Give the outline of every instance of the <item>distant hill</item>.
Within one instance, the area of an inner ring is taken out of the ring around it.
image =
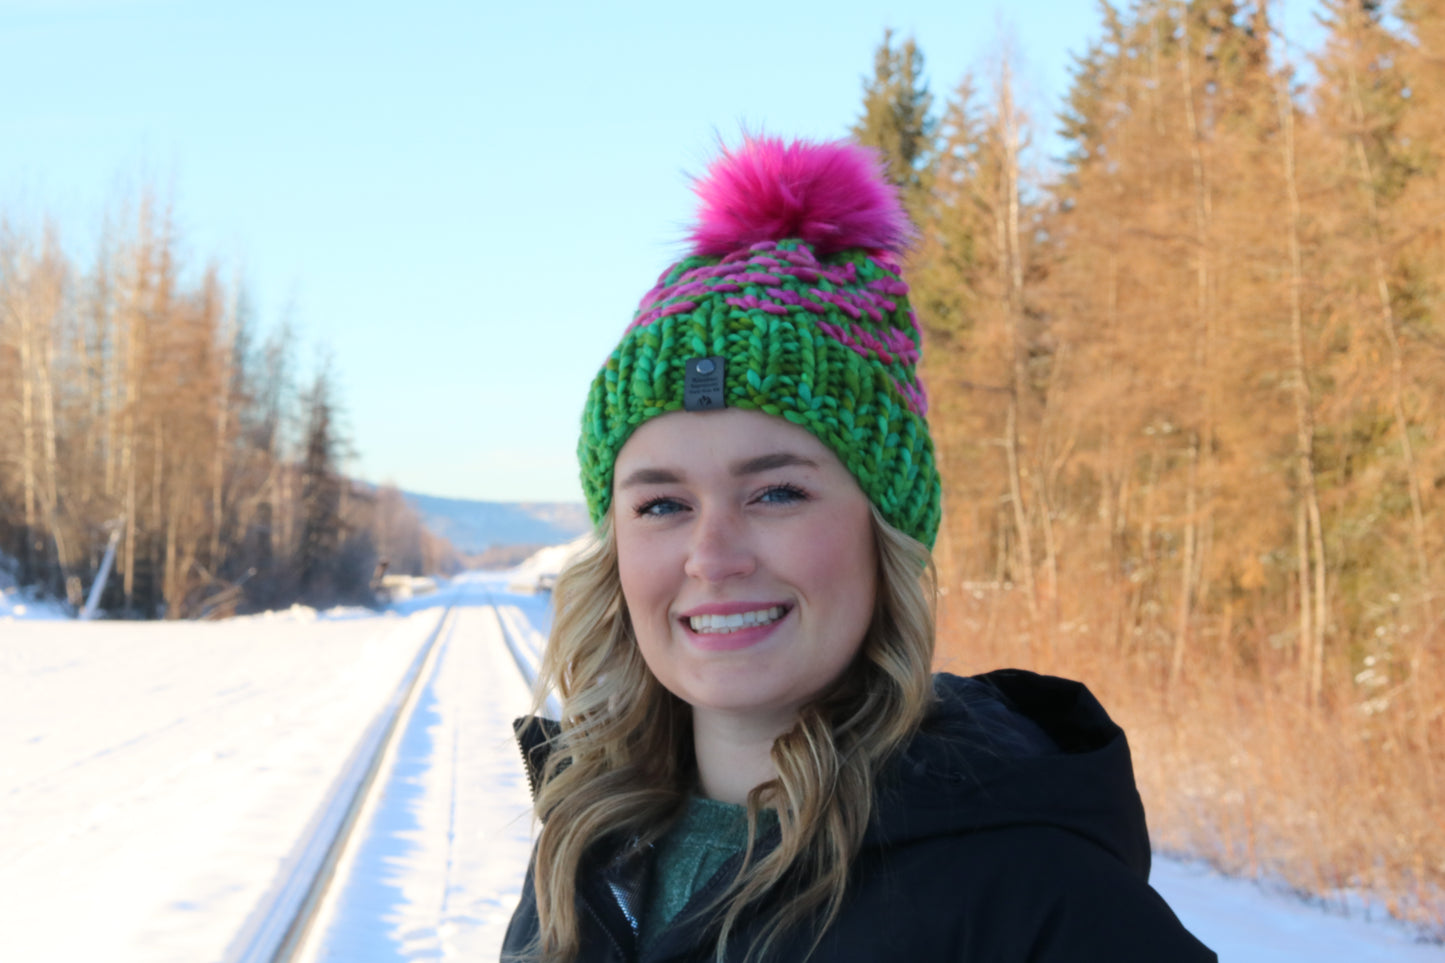
[[[590,523],[585,504],[565,502],[496,502],[446,498],[403,491],[404,498],[417,511],[425,525],[436,535],[447,538],[460,553],[473,556],[514,546],[545,546],[566,543],[589,529]]]

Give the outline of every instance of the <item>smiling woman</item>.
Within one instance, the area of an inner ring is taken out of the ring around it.
[[[939,520],[939,483],[918,374],[920,334],[898,263],[909,227],[874,155],[855,146],[758,140],[726,153],[697,188],[704,205],[692,255],[670,269],[648,295],[588,395],[579,454],[597,544],[559,577],[537,699],[555,689],[564,717],[517,724],[542,829],[502,954],[505,961],[934,961],[1213,960],[1148,885],[1149,845],[1124,735],[1079,684],[1009,670],[969,679],[933,674],[932,544]]]
[[[869,501],[837,458],[811,434],[784,420],[746,409],[705,413],[676,413],[641,426],[619,454],[615,527],[621,584],[636,641],[649,668],[666,689],[691,706],[701,788],[708,797],[742,803],[754,785],[731,768],[710,766],[714,743],[736,741],[741,733],[766,749],[795,723],[800,709],[835,681],[857,654],[873,611],[876,566]]]

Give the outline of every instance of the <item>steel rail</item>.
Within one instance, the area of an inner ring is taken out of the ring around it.
[[[528,657],[528,650],[519,639],[515,638],[502,614],[494,596],[488,592],[487,600],[492,609],[505,643],[529,691],[535,691],[537,683],[538,667],[535,660]],[[544,703],[547,712],[553,719],[561,719],[561,708],[556,693],[549,693]],[[531,653],[539,658],[542,653]]]
[[[223,959],[228,963],[291,963],[297,959],[334,882],[337,866],[347,850],[364,808],[377,784],[377,776],[404,731],[417,703],[421,680],[429,676],[441,647],[438,643],[455,623],[454,603],[447,605],[436,625],[409,666],[393,696],[364,735],[294,854],[284,880],[272,889],[235,938]]]

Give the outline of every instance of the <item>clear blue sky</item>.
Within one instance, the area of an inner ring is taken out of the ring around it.
[[[579,413],[587,385],[624,328],[637,299],[678,254],[692,207],[687,175],[702,170],[719,135],[733,141],[742,127],[816,138],[840,137],[858,114],[862,81],[886,26],[918,39],[938,101],[971,69],[985,75],[1005,37],[1020,54],[1019,82],[1044,137],[1068,82],[1070,59],[1096,33],[1097,7],[1091,0],[779,3],[438,2],[167,2],[163,0],[0,0],[0,212],[23,223],[49,215],[72,247],[84,253],[106,211],[147,183],[174,202],[184,253],[192,265],[216,258],[227,276],[239,270],[263,328],[288,315],[307,339],[330,347],[361,477],[433,494],[496,500],[580,500],[574,455]],[[1311,44],[1313,0],[1283,3],[1285,31]]]

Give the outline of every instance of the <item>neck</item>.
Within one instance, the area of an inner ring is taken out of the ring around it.
[[[745,805],[749,791],[777,777],[771,756],[774,741],[794,724],[794,718],[764,718],[716,712],[695,707],[693,711],[693,729],[696,761],[702,795],[714,800]]]

